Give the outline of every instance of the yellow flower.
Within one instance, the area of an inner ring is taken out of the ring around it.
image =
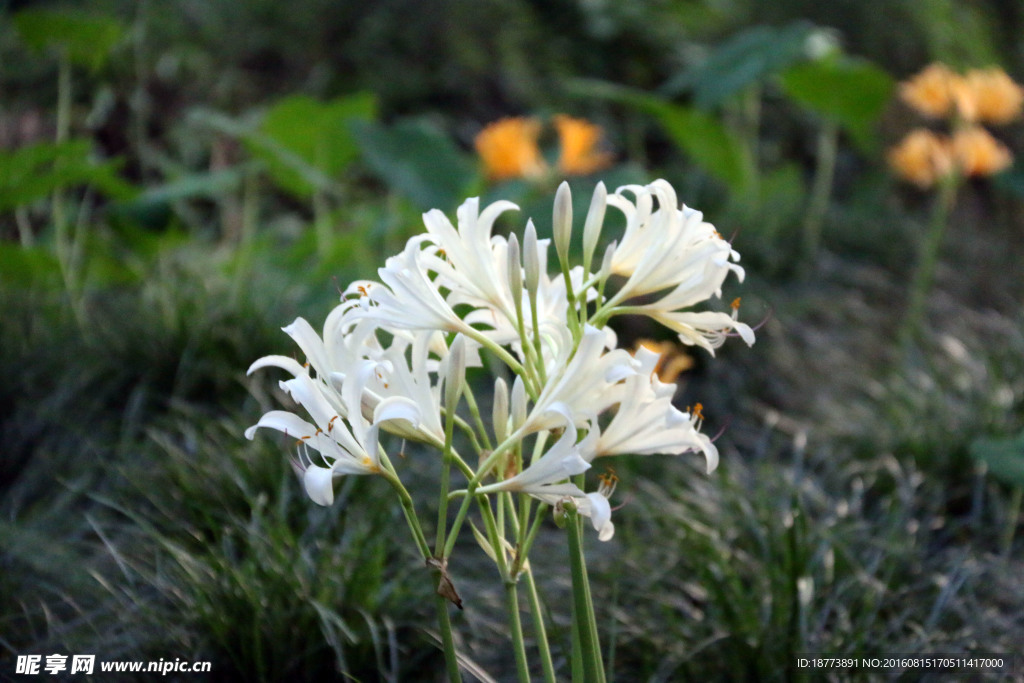
[[[541,125],[537,119],[526,117],[511,117],[489,124],[475,138],[475,147],[482,160],[489,179],[500,180],[522,177],[535,177],[545,173],[545,165],[538,144]]]
[[[964,116],[970,121],[976,120],[996,124],[1007,123],[1019,115],[1024,103],[1024,89],[1012,80],[1001,68],[970,70],[965,76],[964,81],[972,99],[974,117]]]
[[[951,112],[959,90],[962,79],[943,64],[936,63],[929,66],[912,78],[900,85],[900,96],[905,102],[923,115],[936,118],[945,116]]]
[[[948,140],[925,129],[917,129],[908,134],[899,145],[889,151],[888,156],[889,164],[900,176],[922,188],[927,188],[935,184],[937,179],[952,172],[953,168],[953,156]]]
[[[554,123],[560,140],[561,150],[558,167],[561,172],[567,175],[586,175],[611,165],[612,156],[609,152],[597,150],[603,136],[601,127],[588,121],[561,114],[554,117]]]
[[[994,138],[982,127],[975,126],[958,130],[953,136],[952,145],[952,152],[961,173],[966,176],[986,176],[994,174],[1006,168],[1011,164],[1013,159],[1012,154],[1005,146]]]

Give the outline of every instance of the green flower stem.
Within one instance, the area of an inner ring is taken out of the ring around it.
[[[509,575],[505,548],[501,541],[494,515],[487,496],[479,496],[478,501],[487,532],[505,588],[508,613],[508,621],[515,658],[518,678],[521,683],[528,683],[530,679],[518,602],[518,598],[515,577]]]
[[[567,526],[570,545],[570,561],[572,576],[574,622],[577,624],[583,663],[584,679],[588,683],[604,683],[605,679],[593,605],[585,563],[582,532],[582,518],[573,511],[568,517]]]
[[[539,390],[530,380],[531,378],[524,367],[506,350],[501,346],[474,328],[468,327],[464,332],[466,336],[476,341],[499,357],[514,373],[524,378],[524,381],[531,398],[536,400]]]
[[[464,498],[450,532],[441,557],[445,558],[449,557],[454,547],[454,540],[464,521],[470,505],[477,489],[482,479],[507,451],[516,445],[522,436],[520,430],[516,430],[500,444],[496,447],[482,464],[477,472],[470,480],[465,492],[453,492],[453,494],[462,494]]]
[[[805,267],[809,267],[816,255],[819,247],[823,220],[829,204],[837,159],[838,141],[838,128],[835,123],[825,122],[819,132],[817,143],[817,166],[813,180],[810,196],[803,222],[803,246]]]
[[[454,644],[453,632],[449,613],[448,600],[438,594],[435,599],[442,638],[442,643],[445,655],[447,675],[450,683],[461,683],[461,676]]]
[[[521,683],[529,683],[530,679],[519,609],[516,583],[512,580],[506,580],[505,585],[507,605],[509,616],[509,624],[513,643],[518,679]]]
[[[435,556],[440,559],[448,556],[444,552],[446,545],[445,533],[447,526],[448,504],[448,496],[450,488],[450,479],[453,462],[453,451],[452,447],[455,419],[455,405],[445,405],[445,440],[443,452],[443,460],[441,474],[441,488],[439,500],[438,520],[436,533]]]
[[[491,450],[491,443],[484,423],[481,417],[480,411],[473,392],[470,383],[466,382],[463,393],[481,440],[485,449]]]
[[[536,584],[528,564],[523,573],[532,616],[534,629],[544,677],[545,683],[555,683],[556,679],[552,658],[545,625],[543,612]],[[517,556],[516,562],[520,561]]]
[[[418,548],[425,562],[433,559],[430,549],[415,511],[411,496],[402,484],[386,454],[382,454],[382,463],[385,467],[380,472],[398,493],[403,511]],[[447,599],[438,594],[435,599],[438,615],[438,621],[442,639],[442,644],[445,655],[446,667],[450,683],[461,683],[462,679],[459,669]],[[435,590],[443,577],[439,574]]]
[[[920,247],[917,267],[911,287],[907,312],[900,331],[900,346],[905,352],[921,331],[927,298],[931,288],[943,238],[951,211],[955,201],[960,179],[954,174],[949,174],[941,179],[927,235]]]

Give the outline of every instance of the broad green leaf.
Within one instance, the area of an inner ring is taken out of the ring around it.
[[[358,93],[326,102],[321,102],[307,96],[292,96],[279,101],[268,110],[259,129],[260,136],[247,135],[245,141],[251,153],[265,162],[272,177],[282,188],[300,197],[308,197],[321,186],[319,182],[310,182],[311,178],[296,168],[296,159],[332,181],[358,156],[359,148],[348,127],[351,121],[371,121],[376,118],[376,99],[370,93]]]
[[[793,66],[780,76],[780,83],[783,90],[790,98],[828,120],[845,128],[862,148],[870,149],[874,141],[873,126],[892,95],[894,81],[889,74],[866,60],[843,57],[835,57]]]
[[[972,442],[969,449],[971,456],[977,460],[986,464],[990,473],[1002,482],[1015,487],[1024,487],[1024,431],[1017,436],[1000,439],[979,439]]]
[[[135,188],[120,178],[116,172],[119,164],[116,160],[96,161],[91,157],[91,143],[87,140],[73,140],[61,143],[41,143],[9,151],[0,151],[0,214],[46,197],[56,189],[77,185],[87,185],[110,197],[124,199],[135,195]]]
[[[743,191],[749,187],[754,175],[754,165],[749,151],[738,136],[712,115],[694,108],[669,102],[656,95],[606,82],[586,80],[578,80],[570,84],[570,90],[592,97],[599,97],[622,103],[653,115],[679,148],[683,151],[699,166],[711,175],[727,184],[735,191]]]
[[[478,174],[477,167],[473,159],[458,149],[446,134],[424,120],[408,119],[387,127],[368,123],[352,122],[366,164],[394,190],[422,209],[439,208],[446,210],[454,207],[460,202],[465,191]]]
[[[700,109],[715,108],[734,95],[773,74],[807,58],[806,42],[814,29],[812,24],[801,21],[781,27],[755,26],[739,32],[715,48],[703,62],[669,80],[660,90],[666,96],[674,96],[689,92],[693,94],[693,103]]]
[[[17,13],[13,18],[14,24],[23,41],[30,47],[37,50],[55,49],[64,53],[72,64],[94,70],[100,68],[125,33],[122,24],[114,18],[87,12],[66,10],[27,9]]]

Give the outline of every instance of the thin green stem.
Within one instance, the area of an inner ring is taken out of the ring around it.
[[[574,512],[568,516],[567,527],[569,537],[574,611],[574,621],[577,625],[585,679],[589,683],[603,683],[605,679],[593,605],[585,563],[583,544],[581,517]]]
[[[491,443],[484,423],[481,416],[471,385],[468,381],[465,385],[463,393],[481,440],[485,449],[491,450]]]
[[[460,674],[457,656],[454,644],[453,632],[449,613],[448,600],[438,594],[435,599],[442,638],[442,643],[445,655],[447,675],[450,683],[461,683],[462,679]],[[439,581],[443,578],[439,576]]]
[[[505,585],[506,597],[510,629],[519,683],[529,683],[530,679],[519,609],[516,583],[511,580],[506,580]]]
[[[523,573],[532,616],[534,629],[544,677],[545,683],[555,683],[556,679],[542,608],[536,583],[528,564]]]
[[[436,535],[435,554],[440,560],[449,556],[445,553],[446,543],[445,533],[447,526],[448,500],[450,485],[451,470],[453,463],[453,452],[452,447],[455,419],[455,405],[445,405],[445,440],[443,452],[443,459],[441,477],[441,487],[439,501],[438,521]]]
[[[835,123],[825,122],[819,132],[817,143],[817,164],[803,223],[803,245],[804,267],[809,268],[815,259],[820,243],[822,224],[827,211],[831,194],[837,158],[838,142],[838,128]]]
[[[1004,559],[1009,559],[1022,505],[1022,498],[1024,498],[1024,487],[1018,486],[1014,488],[1010,504],[1010,512],[1008,520],[1001,539],[1001,553]]]
[[[955,202],[959,181],[957,176],[950,174],[941,179],[928,231],[921,245],[916,271],[911,286],[907,311],[899,334],[901,348],[905,353],[911,344],[920,334],[928,295],[931,289],[943,238],[951,211]]]

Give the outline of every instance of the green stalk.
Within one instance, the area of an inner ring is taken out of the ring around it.
[[[461,683],[462,679],[459,669],[458,661],[455,649],[451,622],[448,607],[448,600],[437,594],[435,601],[437,608],[443,647],[445,655],[446,669],[450,683]],[[437,580],[441,580],[440,574]]]
[[[1009,559],[1016,528],[1018,521],[1022,503],[1022,498],[1024,498],[1024,487],[1016,486],[1013,492],[1010,505],[1010,515],[1003,533],[1001,541],[1001,553],[1005,561]]]
[[[516,664],[518,679],[521,683],[529,683],[529,670],[525,650],[525,644],[519,612],[518,599],[515,577],[510,576],[505,556],[506,550],[501,542],[495,518],[487,496],[480,496],[478,500],[490,543],[495,554],[495,559],[505,587],[510,632]],[[502,504],[499,498],[498,506]]]
[[[812,265],[819,248],[823,221],[827,211],[833,183],[837,157],[838,141],[838,127],[834,123],[826,122],[819,131],[817,143],[817,164],[810,195],[803,222],[803,245],[804,267],[809,269]]]
[[[509,614],[509,622],[519,683],[529,683],[530,679],[520,616],[519,611],[516,582],[509,579],[505,583],[507,606]]]
[[[484,448],[491,451],[491,443],[485,425],[483,421],[470,383],[466,382],[463,393],[476,427],[479,432]]]
[[[433,558],[421,526],[416,515],[411,496],[402,484],[387,456],[383,453],[382,458],[383,469],[381,473],[397,492],[408,524],[421,555],[430,567]],[[461,683],[462,679],[459,669],[447,599],[438,593],[435,600],[448,676],[450,683]],[[435,588],[435,593],[444,577],[439,571]],[[445,566],[442,560],[441,567]]]
[[[51,212],[55,233],[55,245],[58,262],[73,314],[80,327],[85,328],[85,317],[76,293],[78,278],[74,268],[72,253],[73,249],[69,232],[69,227],[64,200],[64,187],[57,187],[53,192],[51,199]],[[63,52],[59,57],[58,78],[58,96],[56,118],[56,133],[55,140],[58,145],[66,141],[70,134],[72,106],[72,78],[71,63],[67,53]]]
[[[572,576],[574,622],[578,627],[579,644],[582,656],[584,679],[588,683],[604,683],[605,679],[593,605],[585,563],[582,535],[581,517],[574,512],[568,515],[567,525],[570,547],[570,561]]]
[[[907,311],[899,336],[901,350],[906,352],[911,342],[920,335],[928,295],[931,289],[942,242],[959,184],[959,177],[953,174],[949,174],[941,179],[928,231],[920,247],[917,267],[911,286]]]
[[[545,683],[555,683],[556,678],[541,605],[535,580],[528,565],[524,572],[526,586],[537,642]]]

